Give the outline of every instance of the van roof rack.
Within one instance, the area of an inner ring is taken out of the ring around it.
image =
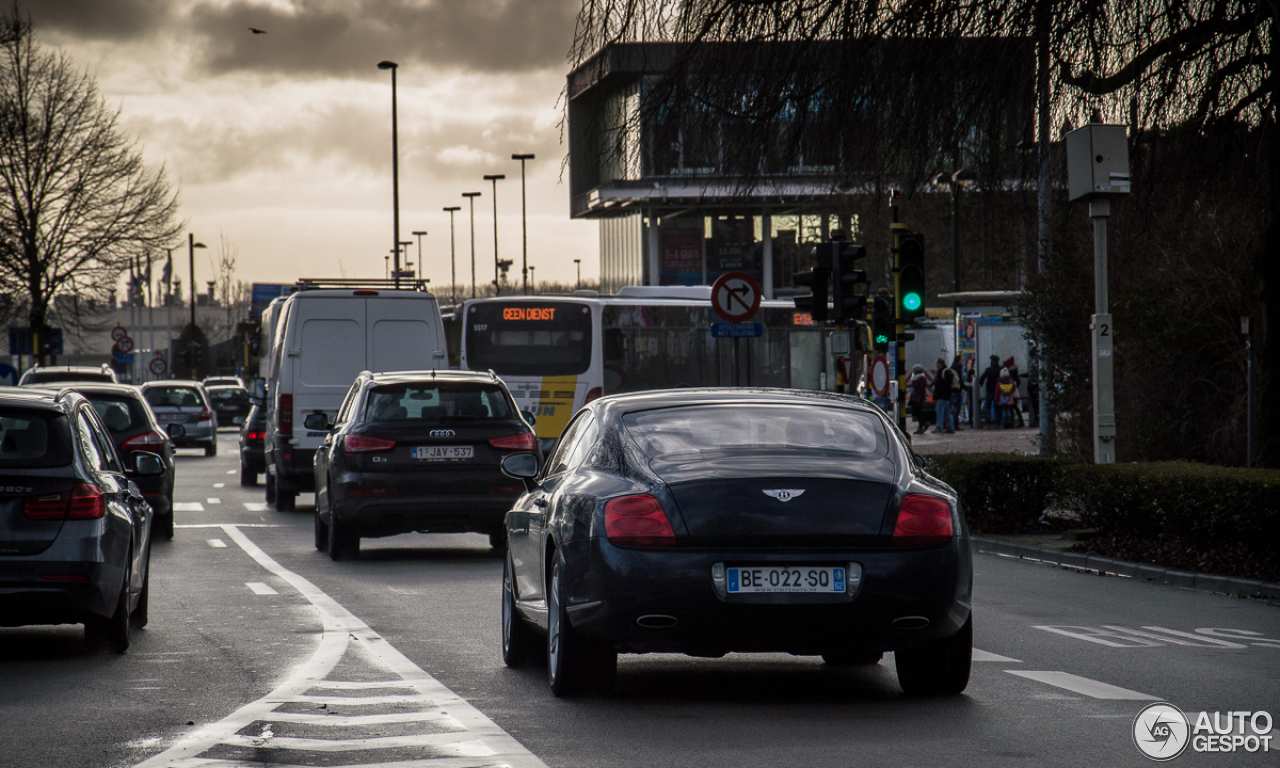
[[[333,278],[308,278],[298,278],[294,286],[294,291],[310,290],[330,288],[335,289],[345,288],[391,290],[397,289],[396,281],[389,279]],[[427,284],[430,280],[423,278],[401,278],[398,286],[400,290],[406,290],[427,291]]]

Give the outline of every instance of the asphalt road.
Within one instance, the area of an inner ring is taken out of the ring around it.
[[[969,688],[961,698],[919,699],[900,694],[890,658],[869,669],[832,669],[809,657],[731,655],[718,661],[664,656],[622,656],[615,694],[565,702],[549,695],[543,669],[508,670],[498,656],[501,562],[480,535],[412,535],[364,541],[361,561],[335,563],[312,547],[311,496],[302,496],[296,513],[278,513],[263,504],[262,489],[239,487],[234,433],[226,432],[216,459],[180,451],[176,538],[154,546],[150,623],[125,656],[85,654],[80,627],[0,628],[0,766],[128,766],[367,765],[450,768],[469,766],[675,766],[739,768],[881,766],[1148,765],[1132,741],[1134,717],[1150,702],[1168,701],[1188,713],[1265,710],[1280,718],[1280,606],[981,555],[976,557],[974,669]],[[1182,754],[1174,765],[1280,765],[1280,743],[1268,753]]]

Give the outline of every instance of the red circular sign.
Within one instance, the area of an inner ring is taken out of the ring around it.
[[[870,382],[873,393],[878,396],[883,397],[888,394],[889,386],[889,370],[887,360],[884,355],[879,355],[872,362],[870,368]]]
[[[163,376],[168,368],[166,362],[163,357],[156,356],[149,364],[149,369],[151,373],[157,376]]]
[[[117,340],[116,344],[121,353],[128,353],[132,351],[134,347],[134,343],[130,337],[126,335]]]
[[[118,325],[112,329],[111,334],[112,341],[118,341],[127,335],[127,330],[122,326]]]
[[[729,272],[720,276],[712,286],[711,297],[712,306],[716,313],[727,322],[745,322],[755,315],[760,306],[762,296],[760,286],[751,276],[741,272]]]

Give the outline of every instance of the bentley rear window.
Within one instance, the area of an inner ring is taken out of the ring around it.
[[[627,431],[649,458],[678,454],[723,450],[742,450],[776,452],[787,451],[858,454],[864,456],[882,456],[887,450],[887,436],[879,419],[870,414],[844,408],[782,404],[716,404],[668,408],[627,414],[623,419]]]

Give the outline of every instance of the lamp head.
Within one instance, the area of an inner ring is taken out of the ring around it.
[[[398,68],[398,64],[391,61],[385,60],[377,63],[377,68],[381,70],[394,69]]]

